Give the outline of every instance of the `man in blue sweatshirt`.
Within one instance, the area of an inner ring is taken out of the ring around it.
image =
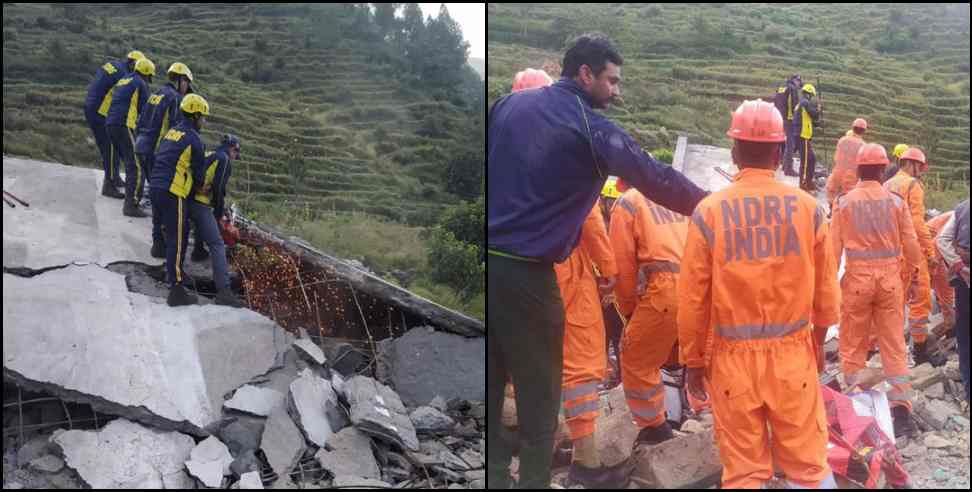
[[[519,488],[549,488],[553,443],[560,401],[564,320],[564,310],[552,264],[565,260],[578,242],[582,224],[594,205],[608,175],[619,176],[654,202],[688,217],[706,193],[677,171],[644,152],[629,134],[593,109],[603,109],[620,95],[622,58],[606,35],[594,33],[577,37],[565,54],[561,79],[549,87],[521,91],[499,99],[488,114],[487,168],[487,235],[489,259],[487,305],[487,345],[488,481],[490,487],[505,488],[510,484],[509,467],[513,448],[512,437],[504,434],[501,418],[506,377],[511,376],[515,387],[520,446]]]

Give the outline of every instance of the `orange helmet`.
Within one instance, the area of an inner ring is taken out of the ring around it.
[[[783,119],[774,104],[757,99],[750,101],[744,101],[732,114],[731,125],[726,135],[733,139],[755,142],[776,143],[786,142],[786,137],[783,127]]]
[[[856,165],[889,165],[889,160],[886,151],[882,145],[874,143],[864,144],[859,150],[856,157]]]
[[[916,147],[910,147],[900,156],[899,161],[907,160],[911,160],[916,161],[920,164],[919,168],[921,172],[927,171],[928,167],[925,155],[921,150]]]
[[[551,85],[553,81],[549,75],[544,70],[536,70],[528,67],[526,70],[518,72],[514,78],[512,86],[512,92],[517,92],[523,90],[543,87]]]
[[[863,130],[867,130],[867,123],[865,119],[861,118],[856,118],[852,124],[852,128],[859,128]]]

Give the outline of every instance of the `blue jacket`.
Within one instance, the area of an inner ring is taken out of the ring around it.
[[[129,74],[128,69],[127,62],[123,61],[117,61],[106,63],[99,68],[93,80],[89,85],[85,105],[85,111],[96,111],[101,107],[113,86],[122,78]],[[110,105],[110,97],[108,97],[108,102]]]
[[[231,164],[228,154],[228,149],[226,145],[222,145],[213,152],[207,152],[205,157],[206,167],[203,180],[194,197],[195,201],[213,207],[214,215],[218,218],[223,216],[226,187],[231,174]]]
[[[170,129],[162,139],[155,157],[155,161],[150,179],[150,187],[168,191],[181,198],[187,198],[204,181],[205,171],[205,147],[191,120],[184,119],[174,128]]]
[[[106,126],[111,125],[126,126],[134,131],[138,116],[145,106],[149,93],[149,87],[142,75],[138,73],[132,73],[119,80],[114,87],[111,102],[105,122]]]
[[[549,87],[523,91],[506,96],[495,103],[488,115],[487,166],[487,235],[489,248],[516,255],[552,262],[560,262],[567,258],[579,240],[582,223],[594,205],[608,175],[619,176],[654,202],[686,216],[691,216],[696,205],[707,193],[670,166],[660,163],[640,148],[636,141],[617,125],[592,110],[590,98],[570,79],[564,78]]]
[[[179,106],[183,97],[170,81],[158,89],[147,101],[147,105],[139,116],[136,125],[136,137],[135,152],[142,154],[154,153],[157,148],[162,136],[166,134],[171,127],[177,126],[182,117],[182,113]]]

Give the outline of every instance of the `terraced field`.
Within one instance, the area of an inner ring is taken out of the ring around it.
[[[605,4],[574,6],[550,4],[490,4],[488,8],[488,81],[489,103],[509,90],[511,77],[518,70],[562,61],[564,40],[578,33],[595,30],[606,32],[618,43],[625,60],[622,70],[625,105],[606,112],[633,134],[646,150],[673,149],[678,133],[688,133],[693,142],[724,146],[731,145],[725,134],[730,111],[743,100],[759,97],[771,100],[777,86],[792,73],[799,73],[822,93],[824,124],[813,139],[818,158],[830,165],[835,144],[856,117],[867,118],[870,128],[866,139],[891,147],[902,141],[925,149],[933,168],[927,182],[933,192],[932,205],[951,208],[959,197],[969,196],[969,10],[967,4],[813,4]],[[891,49],[881,46],[890,31],[892,40],[906,40]]]

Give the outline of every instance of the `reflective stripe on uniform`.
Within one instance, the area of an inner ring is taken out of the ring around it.
[[[650,400],[663,390],[663,385],[656,385],[647,390],[641,390],[624,387],[625,396],[627,399],[638,400]]]
[[[590,395],[596,395],[599,382],[590,382],[565,390],[562,395],[562,401],[565,402],[578,399]]]
[[[889,258],[896,258],[901,255],[901,251],[900,247],[895,249],[887,250],[876,250],[870,251],[866,250],[862,251],[858,250],[844,249],[848,260],[880,259]]]
[[[178,224],[177,229],[178,234],[177,241],[177,254],[175,267],[177,283],[182,283],[182,278],[181,265],[183,233],[183,198],[177,197],[178,204],[177,208],[178,212],[178,216],[177,220]]]
[[[633,215],[636,213],[635,207],[630,203],[628,203],[623,197],[616,200],[616,206],[619,206],[626,210]]]
[[[599,400],[595,400],[591,401],[588,401],[573,407],[564,407],[564,414],[566,419],[569,419],[577,417],[585,413],[598,411],[599,405]]]
[[[630,408],[632,415],[648,420],[656,418],[660,413],[660,411],[656,409],[646,409]]]
[[[807,325],[807,320],[799,320],[791,324],[744,325],[728,326],[718,326],[716,329],[720,336],[733,340],[746,340],[761,339],[785,336],[798,330]]]
[[[680,273],[680,264],[669,261],[660,260],[658,261],[654,261],[641,265],[641,269],[647,272],[665,272]]]

